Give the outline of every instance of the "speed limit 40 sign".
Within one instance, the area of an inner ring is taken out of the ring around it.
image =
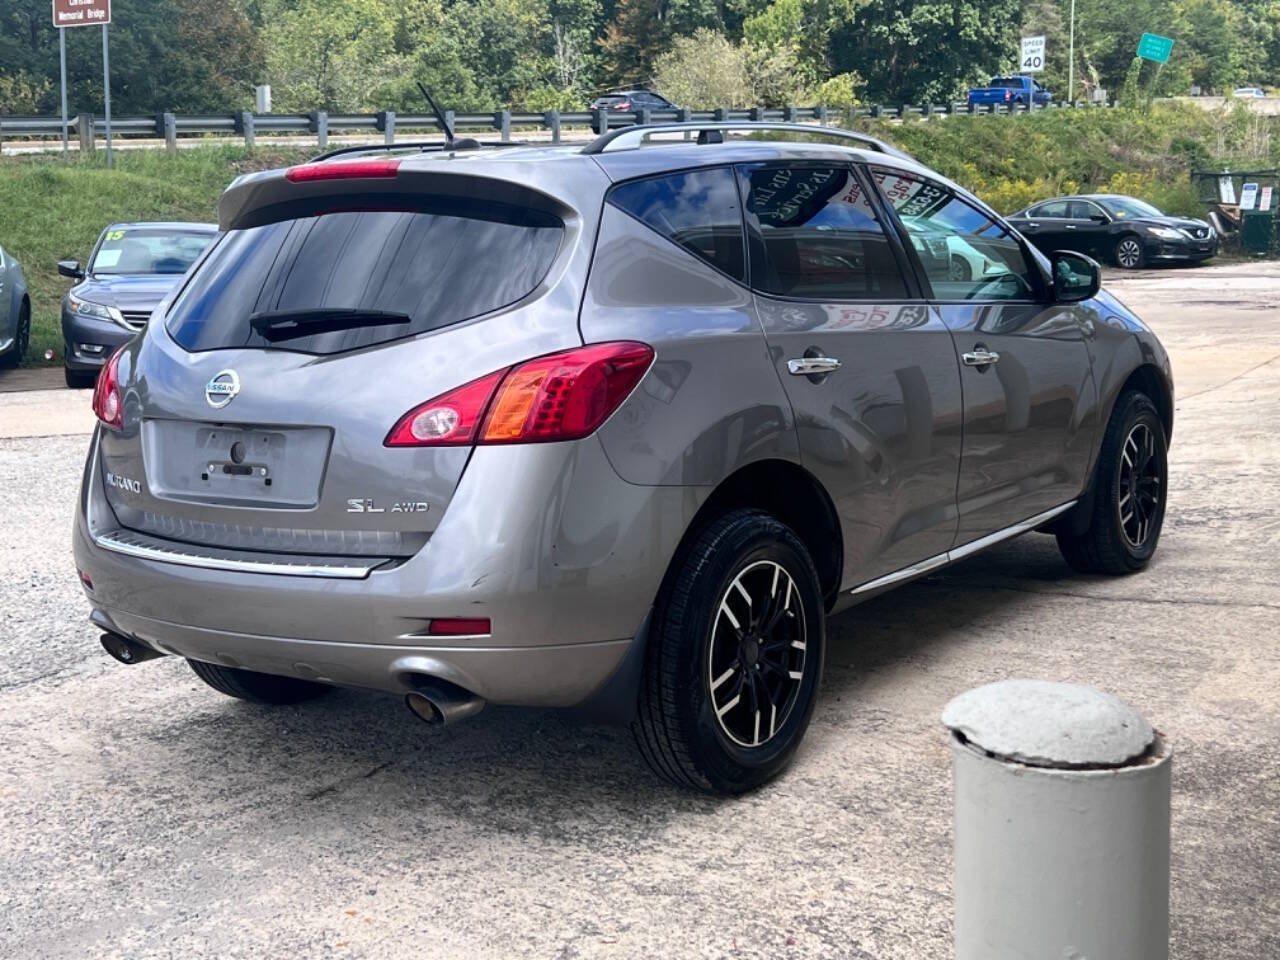
[[[1021,38],[1020,73],[1032,73],[1044,71],[1045,66],[1045,55],[1046,39],[1044,35]]]

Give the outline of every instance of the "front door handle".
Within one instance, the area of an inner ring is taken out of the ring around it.
[[[985,347],[980,345],[975,347],[973,351],[962,354],[962,359],[965,365],[977,367],[984,367],[998,362],[1000,358],[999,354],[989,350]]]
[[[1066,224],[1065,229],[1069,230],[1073,230],[1077,229],[1076,225],[1072,224]]]
[[[798,376],[807,376],[827,374],[838,370],[842,362],[835,358],[820,356],[810,357],[806,356],[801,358],[787,360],[787,367],[790,374]]]

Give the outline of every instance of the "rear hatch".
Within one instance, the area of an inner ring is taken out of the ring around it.
[[[120,525],[138,534],[225,554],[229,551],[395,559],[415,554],[439,523],[470,456],[471,447],[389,448],[383,442],[403,413],[461,384],[529,357],[577,345],[578,261],[583,258],[582,215],[564,201],[503,178],[393,168],[391,172],[374,179],[290,181],[280,174],[232,188],[222,205],[225,230],[162,319],[150,325],[121,366],[126,410],[123,431],[102,431],[101,451],[105,493]]]

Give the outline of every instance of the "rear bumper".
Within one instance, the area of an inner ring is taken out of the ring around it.
[[[95,441],[87,464],[74,535],[75,563],[93,582],[89,595],[95,622],[165,652],[229,666],[400,693],[411,690],[410,674],[438,676],[496,703],[565,707],[587,700],[616,671],[646,615],[681,535],[705,494],[685,488],[632,486],[616,476],[595,437],[577,443],[477,448],[446,513],[424,549],[400,565],[353,580],[201,568],[129,556],[100,547],[96,538],[117,524],[103,494]],[[432,617],[488,617],[492,635],[442,639],[424,635]]]

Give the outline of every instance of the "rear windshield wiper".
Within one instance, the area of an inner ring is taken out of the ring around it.
[[[252,329],[269,341],[279,341],[321,333],[366,327],[411,323],[410,315],[398,312],[344,308],[306,308],[290,310],[264,311],[253,314],[249,319]]]

